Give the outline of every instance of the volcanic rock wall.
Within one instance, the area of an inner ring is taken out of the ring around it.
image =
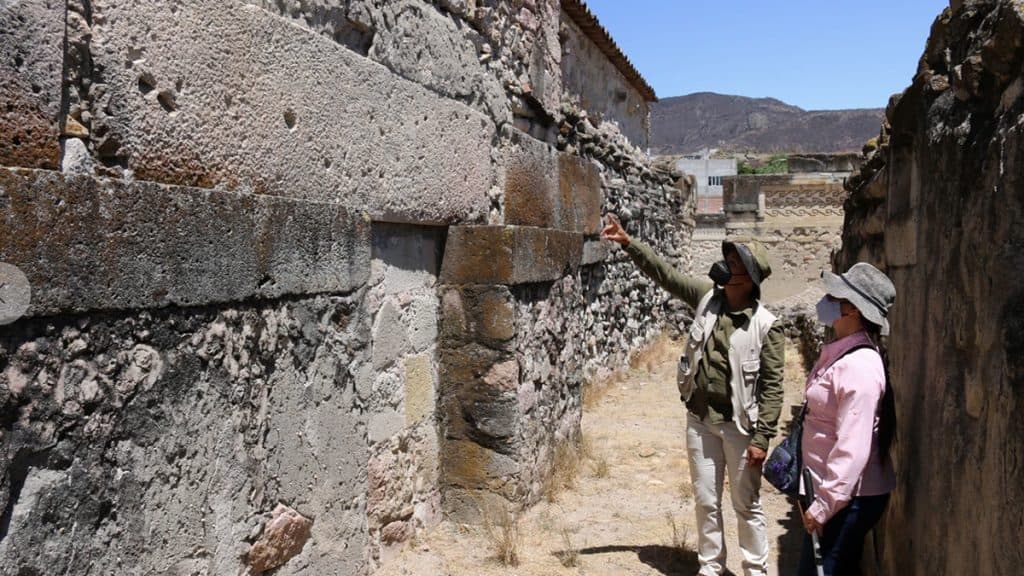
[[[840,271],[856,261],[869,261],[887,270],[898,291],[891,315],[890,359],[900,421],[896,460],[899,482],[884,524],[883,574],[1017,574],[1024,561],[1024,418],[1024,273],[1024,179],[1024,5],[1015,1],[955,2],[935,22],[912,86],[890,102],[881,136],[858,177],[851,180],[842,250],[835,264]]]
[[[631,229],[682,265],[693,202],[675,174],[654,168],[614,125],[579,107],[580,97],[561,88],[560,4],[551,0],[502,2],[420,1],[310,2],[27,0],[0,6],[0,261],[20,267],[32,286],[31,304],[24,316],[0,328],[0,565],[19,574],[277,573],[363,574],[444,513],[471,516],[479,500],[526,506],[539,495],[556,443],[578,435],[581,386],[623,365],[630,352],[666,325],[679,324],[686,313],[596,238],[603,210],[617,210]]]

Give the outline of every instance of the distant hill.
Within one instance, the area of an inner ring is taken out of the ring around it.
[[[682,96],[665,98],[653,104],[651,110],[651,153],[658,155],[692,153],[706,147],[735,151],[764,152],[832,152],[859,151],[866,140],[878,135],[884,109],[870,109],[808,111],[772,98],[753,98],[702,92]]]

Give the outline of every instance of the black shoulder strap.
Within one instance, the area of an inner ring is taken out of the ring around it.
[[[829,366],[834,365],[838,360],[855,351],[866,348],[878,351],[877,347],[872,344],[861,344],[851,348],[843,353],[843,355],[833,360]],[[808,411],[806,398],[801,410],[796,420],[802,424],[804,417]]]
[[[874,350],[877,352],[878,350],[876,346],[872,344],[860,344],[849,349],[843,353],[843,355],[836,359],[833,363],[843,357],[855,351],[866,348]]]

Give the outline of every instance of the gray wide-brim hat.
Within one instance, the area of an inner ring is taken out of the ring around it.
[[[864,262],[855,264],[846,272],[840,275],[825,271],[821,273],[827,293],[835,298],[847,300],[859,310],[863,318],[881,327],[881,335],[889,335],[889,325],[887,316],[896,296],[895,288],[891,280],[882,272],[870,264]]]

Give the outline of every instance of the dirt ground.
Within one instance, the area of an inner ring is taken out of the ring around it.
[[[519,516],[518,565],[512,566],[499,562],[500,550],[512,548],[517,538],[506,538],[499,518],[491,529],[444,522],[385,562],[376,576],[551,575],[691,575],[697,571],[695,548],[697,535],[685,445],[685,414],[675,389],[674,372],[679,345],[662,338],[633,362],[634,367],[587,397],[582,424],[583,446],[575,482],[557,494],[554,502],[542,501]],[[768,518],[771,553],[768,574],[794,574],[798,562],[801,532],[794,505],[765,481],[761,497]],[[800,402],[805,375],[796,348],[788,346],[783,427],[792,414],[789,407]],[[736,575],[742,574],[735,522],[727,490],[723,503],[729,567]]]

